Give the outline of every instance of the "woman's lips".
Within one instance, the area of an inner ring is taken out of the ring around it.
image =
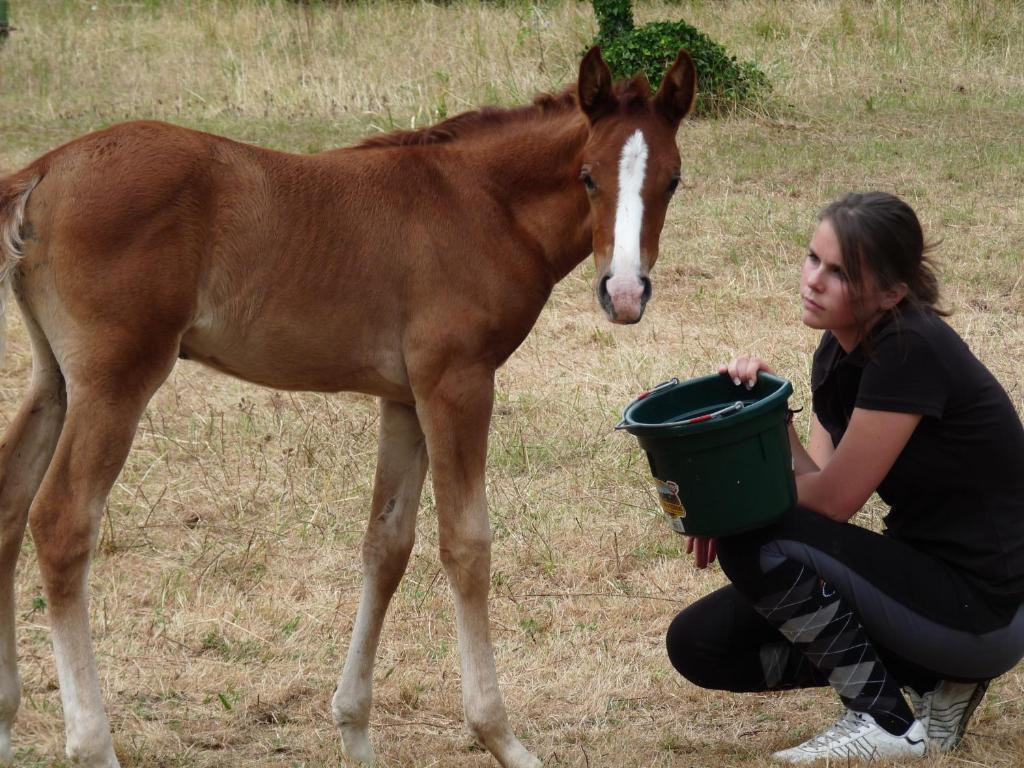
[[[804,308],[812,310],[817,310],[819,311],[824,309],[822,306],[811,299],[805,296],[803,298]]]

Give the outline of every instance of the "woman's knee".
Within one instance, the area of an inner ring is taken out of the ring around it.
[[[743,690],[750,682],[745,679],[746,659],[752,651],[756,653],[764,623],[743,601],[742,597],[731,587],[725,587],[700,599],[679,613],[671,623],[666,634],[666,646],[669,658],[676,670],[691,683],[704,688],[718,690]]]
[[[715,688],[712,671],[720,663],[710,651],[702,637],[702,628],[692,606],[680,612],[671,623],[666,633],[666,648],[670,661],[679,674],[695,685],[706,688]]]

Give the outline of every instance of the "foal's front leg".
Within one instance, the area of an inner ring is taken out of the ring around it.
[[[489,628],[488,605],[491,537],[485,493],[485,467],[489,425],[493,401],[493,369],[451,369],[439,379],[418,407],[426,437],[439,520],[440,556],[453,591],[457,622],[463,684],[463,701],[467,723],[475,735],[505,768],[538,768],[541,764],[517,739],[510,727],[498,685]]]
[[[334,719],[341,732],[345,756],[362,763],[372,763],[375,756],[368,737],[368,726],[372,695],[372,674],[381,629],[389,602],[406,568],[414,541],[416,516],[427,465],[424,437],[414,409],[404,404],[382,400],[380,411],[380,433],[377,468],[369,524],[363,543],[363,588],[346,662],[332,702]]]

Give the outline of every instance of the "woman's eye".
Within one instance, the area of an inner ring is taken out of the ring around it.
[[[806,257],[809,262],[816,264],[819,262],[818,258],[813,252],[809,252]]]
[[[584,185],[588,192],[592,192],[596,191],[596,184],[588,172],[585,170],[581,172],[580,179]]]

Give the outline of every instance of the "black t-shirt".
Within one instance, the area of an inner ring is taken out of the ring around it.
[[[1024,427],[1007,393],[954,330],[939,317],[929,312],[909,312],[880,321],[865,343],[846,354],[830,331],[825,333],[814,356],[811,381],[815,413],[836,446],[846,430],[854,408],[921,414],[922,419],[880,486],[877,493],[892,509],[885,518],[886,534],[951,563],[984,592],[1003,602],[1024,602]]]

